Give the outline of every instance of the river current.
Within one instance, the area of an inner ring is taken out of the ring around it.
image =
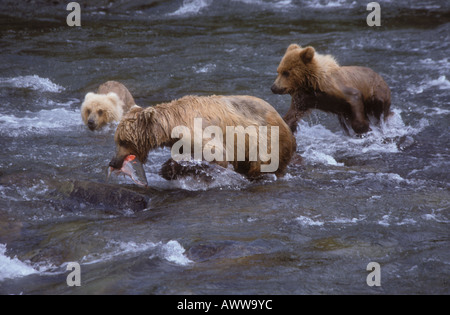
[[[381,27],[367,26],[367,2],[347,0],[280,1],[248,0],[100,1],[81,2],[81,27],[68,27],[66,4],[59,1],[36,1],[33,6],[5,0],[0,5],[0,205],[0,294],[399,294],[450,294],[450,260],[450,171],[450,6],[448,1],[378,1],[381,8]],[[319,53],[334,55],[341,65],[367,66],[381,74],[391,88],[393,117],[361,138],[345,135],[334,115],[314,111],[301,121],[295,138],[304,164],[290,166],[284,179],[268,178],[252,182],[231,171],[217,173],[209,183],[187,178],[170,182],[157,175],[160,167],[170,156],[169,148],[152,151],[145,167],[150,188],[139,188],[129,178],[115,177],[106,184],[106,168],[115,151],[114,134],[117,123],[93,133],[81,122],[80,106],[85,94],[107,80],[118,80],[127,86],[140,106],[151,106],[187,95],[254,95],[271,103],[283,116],[290,106],[290,95],[273,95],[270,89],[282,56],[290,43],[314,46]],[[96,195],[122,189],[125,196],[145,198],[146,207],[138,208]],[[81,287],[69,287],[66,282],[68,262],[80,263]],[[380,263],[381,286],[367,286],[368,263]]]

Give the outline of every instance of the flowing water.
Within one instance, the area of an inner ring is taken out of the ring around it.
[[[352,0],[274,1],[257,0],[93,1],[81,5],[81,27],[68,27],[64,2],[38,0],[34,6],[6,0],[0,4],[1,59],[0,68],[0,294],[75,294],[253,294],[450,293],[449,187],[450,147],[450,2],[432,0],[420,1],[380,1],[382,27],[368,27],[366,3]],[[318,52],[333,54],[342,65],[367,65],[382,75],[391,87],[394,117],[362,138],[345,136],[334,115],[316,111],[301,121],[296,137],[303,164],[289,167],[287,176],[251,182],[231,171],[217,172],[208,183],[190,179],[167,182],[158,175],[158,169],[171,155],[167,148],[152,152],[145,167],[149,188],[138,188],[129,178],[116,178],[105,184],[106,168],[115,151],[114,138],[115,125],[94,133],[84,127],[79,110],[84,95],[108,79],[124,82],[140,106],[150,106],[187,95],[234,94],[253,95],[267,100],[283,115],[290,106],[290,96],[273,95],[270,90],[279,61],[290,43],[314,46]],[[78,262],[81,267],[81,287],[68,287],[66,282],[68,262]],[[366,284],[368,262],[380,263],[381,287],[370,287]],[[124,196],[141,200],[145,206],[123,200]]]

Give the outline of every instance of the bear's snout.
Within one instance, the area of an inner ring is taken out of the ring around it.
[[[124,158],[120,159],[116,157],[115,157],[110,161],[109,166],[115,169],[121,169],[123,164]]]
[[[275,82],[271,87],[271,91],[275,94],[284,94],[286,93],[286,89],[284,88],[279,88],[277,84]]]
[[[94,131],[97,127],[97,125],[94,119],[89,119],[87,125],[90,130]]]

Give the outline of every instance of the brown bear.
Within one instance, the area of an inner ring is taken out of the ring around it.
[[[196,173],[194,171],[184,168],[178,162],[192,159],[210,162],[225,167],[232,165],[235,171],[246,176],[250,179],[261,177],[262,173],[272,173],[283,177],[287,166],[296,150],[296,140],[288,126],[273,107],[261,99],[250,96],[185,96],[183,98],[144,109],[138,106],[133,107],[123,118],[119,124],[115,136],[117,150],[116,154],[109,164],[113,169],[121,169],[125,158],[129,155],[135,155],[141,163],[146,163],[149,151],[161,147],[171,147],[172,157],[169,161],[165,163],[160,174],[166,179],[176,179],[179,175]]]
[[[277,69],[278,75],[271,89],[274,94],[288,94],[292,96],[291,106],[284,119],[294,133],[300,118],[311,109],[318,109],[338,115],[339,121],[344,130],[349,134],[348,126],[349,124],[356,134],[362,134],[370,131],[368,115],[373,116],[379,122],[383,114],[385,121],[391,114],[390,109],[391,99],[389,87],[380,75],[369,68],[357,66],[339,66],[335,59],[329,55],[321,55],[315,52],[314,48],[309,46],[304,48],[292,43],[288,48]]]
[[[99,86],[97,93],[91,92],[87,93],[81,107],[81,113],[83,121],[88,127],[92,131],[100,129],[109,123],[115,121],[119,122],[124,114],[135,104],[134,100],[130,92],[122,83],[115,81],[108,81]]]

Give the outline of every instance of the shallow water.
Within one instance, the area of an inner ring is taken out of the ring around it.
[[[450,293],[449,213],[450,17],[450,7],[446,1],[382,1],[382,27],[372,29],[366,25],[366,6],[351,0],[326,1],[188,0],[180,1],[94,1],[82,8],[82,28],[69,28],[65,23],[65,6],[43,3],[32,9],[18,6],[14,1],[1,1],[0,123],[0,285],[0,294],[69,294],[73,293],[142,294],[253,294]],[[333,54],[342,65],[367,65],[382,75],[391,87],[394,117],[362,138],[345,136],[334,116],[315,111],[301,122],[296,136],[303,166],[291,166],[283,180],[270,177],[251,183],[230,170],[214,174],[214,181],[206,183],[191,179],[168,182],[158,176],[159,167],[171,156],[167,148],[152,152],[145,167],[150,188],[139,188],[126,178],[115,178],[108,186],[105,182],[107,164],[114,153],[114,125],[98,132],[90,132],[82,123],[79,108],[84,95],[108,79],[124,82],[140,106],[149,106],[191,94],[247,94],[264,98],[283,115],[289,107],[291,97],[273,95],[270,90],[278,64],[288,44],[313,45],[319,52]],[[86,197],[92,189],[123,189],[122,193],[145,198],[145,207]],[[67,262],[80,262],[82,287],[67,287]],[[381,287],[369,287],[366,282],[368,263],[374,261],[381,264]]]

